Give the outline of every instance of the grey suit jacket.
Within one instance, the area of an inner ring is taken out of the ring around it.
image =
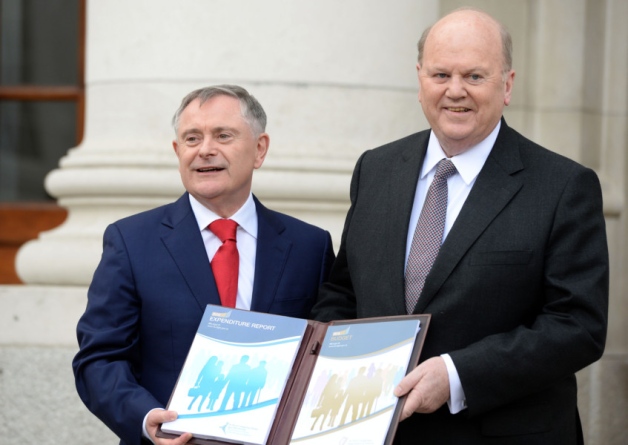
[[[541,147],[512,130],[503,122],[498,138],[470,194],[447,237],[428,277],[414,313],[433,314],[421,360],[449,352],[460,376],[468,408],[458,415],[451,415],[445,406],[432,415],[415,415],[400,424],[396,440],[401,443],[443,444],[450,443],[497,443],[574,444],[582,440],[577,410],[575,372],[601,357],[606,336],[608,293],[608,255],[600,185],[595,172]],[[356,165],[351,186],[351,207],[347,217],[339,252],[328,282],[322,288],[311,316],[323,320],[404,314],[404,268],[406,237],[415,191],[430,132],[424,131],[364,153]]]

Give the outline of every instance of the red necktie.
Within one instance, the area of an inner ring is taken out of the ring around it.
[[[221,300],[222,305],[228,307],[235,307],[237,294],[239,263],[239,256],[236,243],[236,232],[238,224],[234,221],[229,219],[219,219],[211,223],[208,228],[224,243],[218,249],[211,262],[211,266]]]

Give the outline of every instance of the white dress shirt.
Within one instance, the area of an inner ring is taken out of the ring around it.
[[[478,176],[488,157],[497,137],[501,124],[501,120],[488,137],[475,146],[456,156],[449,158],[456,167],[457,173],[448,178],[448,198],[446,219],[443,236],[443,241],[452,227]],[[407,264],[413,237],[427,193],[433,179],[438,162],[447,156],[444,152],[436,136],[432,130],[429,140],[425,159],[423,163],[415,194],[407,237],[405,260]],[[447,403],[451,413],[455,414],[466,408],[465,395],[456,368],[449,354],[442,354],[443,358],[447,367],[450,385],[450,398]]]
[[[255,268],[258,222],[255,204],[251,193],[246,202],[234,215],[229,218],[238,223],[236,234],[237,246],[239,257],[239,269],[236,308],[250,310],[251,306]],[[218,237],[208,229],[209,224],[221,218],[196,200],[193,196],[189,195],[190,203],[199,227],[210,263],[222,243]]]

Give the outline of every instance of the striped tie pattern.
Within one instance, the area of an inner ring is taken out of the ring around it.
[[[409,314],[413,312],[424,285],[427,276],[439,251],[443,238],[447,207],[448,195],[447,179],[457,171],[454,165],[449,159],[443,159],[438,163],[436,172],[427,194],[414,234],[405,272],[405,286],[406,308]]]

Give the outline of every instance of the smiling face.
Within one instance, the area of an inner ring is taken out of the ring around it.
[[[474,11],[460,11],[451,14],[435,24],[429,33],[425,42],[422,61],[417,66],[420,87],[419,98],[425,115],[446,154],[451,157],[459,154],[480,142],[488,136],[501,118],[504,106],[509,105],[514,78],[514,70],[504,72],[504,59],[499,25],[488,16]]]
[[[172,143],[179,162],[179,170],[184,186],[189,193],[209,209],[224,218],[230,217],[244,204],[250,193],[253,171],[261,166],[268,150],[269,136],[265,133],[255,135],[247,121],[243,118],[239,99],[226,95],[220,95],[211,98],[201,105],[200,100],[196,99],[189,104],[180,115],[177,132],[177,139]]]

